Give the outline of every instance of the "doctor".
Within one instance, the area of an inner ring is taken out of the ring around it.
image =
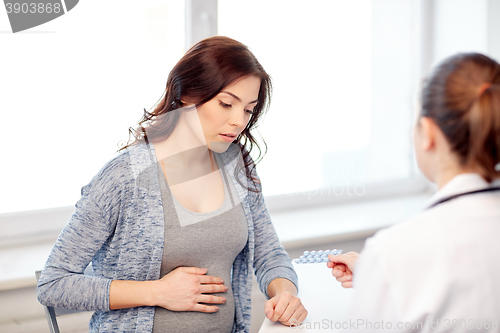
[[[333,276],[346,288],[354,287],[353,301],[346,321],[356,323],[349,327],[350,332],[500,332],[500,64],[477,52],[451,56],[437,66],[424,85],[421,98],[422,105],[414,130],[414,146],[419,167],[427,178],[436,184],[439,190],[428,202],[425,209],[412,219],[380,231],[366,242],[361,255],[353,252],[329,257]]]

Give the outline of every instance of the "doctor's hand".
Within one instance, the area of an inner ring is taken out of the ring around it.
[[[279,321],[281,324],[289,326],[296,326],[303,321],[307,316],[308,312],[303,305],[300,300],[296,295],[297,291],[294,284],[288,280],[283,278],[279,278],[272,280],[268,287],[268,295],[273,297],[265,303],[265,307],[264,309],[266,317],[273,322]]]
[[[342,287],[347,288],[352,288],[352,283],[354,267],[359,256],[359,254],[355,252],[347,252],[349,253],[338,255],[328,255],[329,262],[327,263],[327,267],[332,268],[332,276],[336,277],[337,281],[341,282]]]
[[[224,282],[221,278],[204,274],[208,273],[206,268],[188,267],[178,267],[167,274],[160,280],[155,281],[156,285],[156,305],[174,311],[185,311],[214,312],[218,311],[218,306],[201,304],[199,303],[217,304],[221,304],[226,302],[226,298],[209,294],[214,293],[222,293],[227,291],[228,287],[223,284]]]

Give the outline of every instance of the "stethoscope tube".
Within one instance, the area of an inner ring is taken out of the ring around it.
[[[489,187],[491,188],[486,188],[484,189],[467,192],[462,193],[447,197],[440,200],[428,207],[427,209],[429,209],[436,206],[440,204],[448,201],[462,196],[474,194],[479,193],[489,192],[496,191],[500,191],[500,187]]]

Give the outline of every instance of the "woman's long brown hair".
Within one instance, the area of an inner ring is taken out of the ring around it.
[[[242,153],[246,178],[254,185],[249,187],[245,187],[254,192],[261,193],[261,185],[257,178],[252,175],[256,164],[261,160],[267,151],[267,146],[263,140],[265,149],[264,154],[251,131],[258,126],[259,120],[269,107],[272,90],[271,79],[251,51],[243,44],[230,38],[221,36],[207,38],[192,46],[173,68],[168,77],[164,94],[152,113],[145,110],[136,130],[129,127],[129,142],[118,150],[119,152],[132,145],[141,143],[145,141],[158,142],[163,141],[169,137],[178,121],[178,112],[169,112],[183,107],[180,97],[197,100],[196,106],[200,106],[215,97],[225,87],[245,76],[252,75],[259,77],[261,82],[257,103],[246,127],[233,142],[238,145]],[[259,153],[255,163],[251,157],[250,153],[256,147]],[[134,136],[134,141],[130,143],[130,136]],[[145,126],[148,130],[146,135]],[[235,177],[240,182],[239,177]]]
[[[482,54],[476,53],[460,53],[446,59],[437,66],[426,82],[422,91],[422,109],[421,116],[432,118],[442,131],[450,144],[451,148],[459,157],[461,165],[467,167],[478,166],[484,179],[489,182],[500,176],[500,64],[494,60]]]

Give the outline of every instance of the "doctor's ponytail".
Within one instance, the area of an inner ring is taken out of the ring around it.
[[[470,147],[470,159],[480,165],[484,170],[484,176],[488,181],[500,175],[498,168],[500,167],[500,101],[500,81],[499,83],[490,85],[481,93],[473,104],[469,112],[471,134]]]
[[[500,176],[500,64],[488,57],[477,53],[461,53],[446,59],[439,65],[435,69],[426,82],[422,91],[422,116],[432,118],[442,131],[450,144],[452,150],[458,155],[462,167],[479,167],[481,174],[485,180],[489,182]]]

